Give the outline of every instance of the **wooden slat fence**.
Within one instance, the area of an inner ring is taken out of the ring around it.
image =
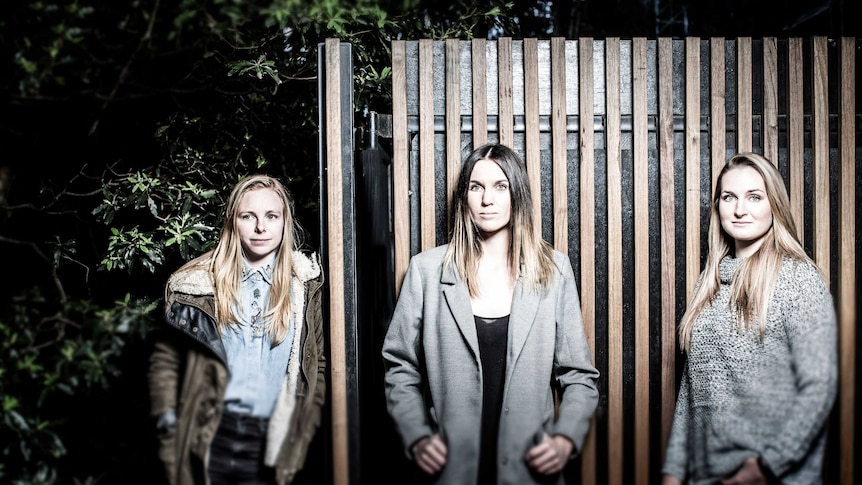
[[[857,99],[859,42],[853,38],[740,38],[529,39],[392,41],[391,186],[391,234],[396,295],[411,255],[446,241],[451,197],[460,161],[475,147],[492,140],[509,144],[525,159],[543,237],[569,256],[579,278],[586,331],[600,378],[601,400],[583,453],[566,474],[570,484],[658,484],[682,364],[674,333],[705,258],[709,197],[718,169],[735,151],[761,152],[776,163],[785,178],[806,250],[827,273],[839,316],[841,380],[839,398],[830,421],[825,483],[854,484],[858,405],[855,398],[857,337],[856,253],[860,247],[856,226],[859,215],[860,115]],[[324,205],[331,214],[350,201],[337,195],[338,186],[333,181],[324,191]],[[341,457],[348,442],[333,429],[333,456]],[[337,298],[331,302],[331,327],[337,327],[343,311]],[[339,267],[337,245],[328,254],[330,271]],[[342,163],[328,144],[325,166]],[[340,402],[333,402],[333,425],[342,422]],[[339,332],[330,331],[331,347],[345,345]],[[335,462],[335,483],[347,483],[345,476]]]

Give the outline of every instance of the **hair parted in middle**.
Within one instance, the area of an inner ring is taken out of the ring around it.
[[[452,200],[453,206],[448,249],[443,261],[443,265],[454,264],[459,275],[466,283],[471,296],[477,296],[480,292],[474,275],[482,251],[480,243],[481,235],[471,218],[467,200],[472,172],[478,160],[488,160],[497,164],[508,179],[511,203],[509,264],[513,281],[520,277],[533,290],[545,289],[550,285],[554,268],[552,247],[541,238],[533,217],[533,203],[525,163],[515,151],[503,144],[489,143],[475,149],[462,163]]]
[[[224,217],[219,239],[214,249],[185,264],[179,271],[191,269],[202,264],[208,264],[213,280],[215,292],[217,324],[220,331],[240,320],[235,312],[240,302],[240,289],[243,267],[243,250],[237,227],[240,204],[243,197],[250,191],[268,189],[273,190],[282,203],[282,214],[284,225],[281,241],[276,252],[273,271],[273,279],[268,309],[263,318],[270,320],[266,331],[271,335],[274,346],[281,342],[288,333],[291,315],[290,287],[293,270],[292,252],[300,246],[300,233],[293,214],[293,200],[285,186],[276,178],[266,175],[259,174],[245,177],[234,186],[227,200]]]
[[[799,241],[784,180],[775,165],[763,156],[752,152],[743,152],[735,155],[728,160],[719,172],[711,201],[708,240],[709,251],[703,272],[687,309],[680,322],[679,337],[682,348],[688,351],[692,330],[699,313],[712,303],[718,292],[720,285],[719,265],[722,259],[735,251],[735,240],[722,228],[719,210],[720,197],[723,191],[722,181],[725,174],[731,170],[748,167],[758,172],[764,181],[766,196],[772,210],[773,220],[772,226],[763,236],[763,243],[753,254],[740,263],[731,281],[730,305],[736,314],[740,328],[758,327],[762,336],[765,331],[768,308],[782,262],[787,257],[799,262],[813,262]]]

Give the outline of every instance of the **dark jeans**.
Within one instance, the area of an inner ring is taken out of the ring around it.
[[[275,483],[274,468],[264,466],[263,461],[268,420],[264,418],[259,418],[225,411],[223,415],[217,432],[211,445],[208,467],[208,473],[212,485],[269,485]]]

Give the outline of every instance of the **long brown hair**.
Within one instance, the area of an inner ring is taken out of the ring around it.
[[[725,164],[718,175],[711,203],[708,236],[709,251],[705,265],[690,303],[680,322],[679,331],[680,344],[684,350],[689,351],[692,331],[698,315],[714,301],[720,286],[719,266],[722,259],[734,250],[734,239],[723,230],[718,209],[723,177],[729,171],[744,167],[750,167],[757,171],[763,179],[767,196],[773,215],[773,225],[763,237],[763,242],[755,252],[740,263],[731,280],[731,291],[729,304],[735,313],[740,328],[749,329],[756,325],[762,336],[765,331],[768,308],[783,259],[787,258],[813,263],[798,240],[796,227],[791,211],[788,194],[781,174],[771,162],[761,155],[749,151],[735,155]]]
[[[475,275],[476,268],[481,254],[480,235],[470,215],[467,200],[471,175],[475,164],[481,160],[493,161],[501,168],[508,180],[511,204],[509,264],[513,281],[521,276],[528,286],[536,290],[545,289],[550,285],[554,263],[551,246],[540,237],[533,220],[532,202],[525,164],[514,150],[504,145],[489,143],[476,149],[463,161],[453,199],[452,221],[448,249],[443,261],[444,265],[453,264],[460,276],[466,283],[471,296],[478,296],[479,290]]]

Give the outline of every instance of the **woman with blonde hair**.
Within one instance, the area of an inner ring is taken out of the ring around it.
[[[800,244],[784,182],[776,167],[762,155],[741,152],[730,159],[719,173],[712,201],[708,237],[709,253],[689,305],[679,324],[679,341],[687,356],[663,469],[664,484],[755,484],[759,483],[820,484],[825,442],[825,424],[835,399],[837,383],[836,339],[837,327],[833,301],[821,273]]]
[[[159,439],[159,455],[165,467],[166,482],[174,485],[211,484],[290,484],[304,463],[307,449],[319,425],[326,389],[321,297],[322,274],[316,254],[300,251],[292,200],[283,184],[271,176],[255,175],[242,179],[233,189],[228,200],[220,237],[215,248],[183,265],[168,280],[165,291],[165,317],[151,356],[148,376],[152,414],[156,420]]]
[[[566,463],[580,451],[598,400],[597,384],[598,372],[593,366],[583,327],[576,284],[569,259],[542,240],[532,218],[532,201],[524,163],[514,151],[501,144],[488,144],[474,150],[462,164],[454,197],[453,218],[449,243],[417,254],[411,259],[383,345],[387,407],[401,437],[406,455],[413,460],[431,482],[462,485],[506,483],[519,484],[559,482]],[[559,404],[556,410],[553,387],[559,388]]]

